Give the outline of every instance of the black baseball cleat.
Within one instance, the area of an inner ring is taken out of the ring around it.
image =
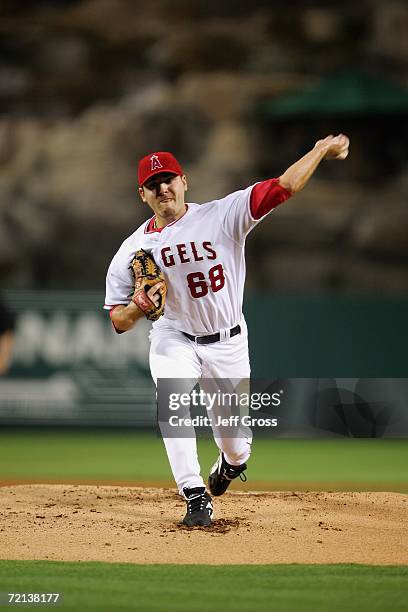
[[[222,452],[220,454],[210,473],[208,481],[210,491],[213,496],[219,496],[225,493],[232,480],[238,477],[243,481],[246,481],[246,477],[243,472],[247,469],[247,465],[244,463],[239,466],[233,466],[227,463]]]
[[[197,526],[210,526],[212,521],[213,511],[212,499],[204,487],[196,487],[194,488],[184,488],[183,492],[185,496],[187,505],[187,512],[183,520],[183,524],[190,527]]]

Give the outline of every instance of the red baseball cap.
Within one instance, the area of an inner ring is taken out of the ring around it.
[[[138,177],[139,185],[142,186],[149,179],[156,174],[168,172],[180,176],[184,174],[180,165],[176,158],[170,152],[154,152],[140,159],[138,166]]]

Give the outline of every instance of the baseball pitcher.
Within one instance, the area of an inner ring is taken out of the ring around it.
[[[341,134],[317,141],[314,148],[291,166],[278,178],[272,178],[203,204],[187,203],[185,198],[188,187],[187,178],[175,157],[170,152],[154,152],[142,158],[138,167],[139,195],[155,214],[124,241],[110,264],[107,275],[105,309],[109,310],[112,323],[118,333],[128,332],[143,316],[153,321],[150,337],[150,369],[155,384],[159,378],[208,379],[248,379],[250,374],[247,329],[242,310],[245,275],[245,240],[250,231],[273,210],[304,187],[323,159],[346,159],[350,139]],[[209,475],[208,492],[200,472],[195,437],[163,437],[171,468],[179,491],[186,501],[187,508],[183,523],[188,526],[210,526],[213,515],[212,497],[224,494],[233,479],[244,476],[251,450],[251,435],[226,437],[213,425],[214,438],[219,450],[219,456]]]

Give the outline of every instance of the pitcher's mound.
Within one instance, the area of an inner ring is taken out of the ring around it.
[[[261,564],[284,563],[335,563],[408,564],[408,535],[407,496],[396,493],[257,492],[241,493],[232,492],[214,500],[215,520],[210,528],[187,528],[179,524],[185,513],[185,503],[174,490],[149,488],[66,485],[24,485],[0,487],[0,527],[2,543],[0,557],[4,559],[129,562],[138,563]]]

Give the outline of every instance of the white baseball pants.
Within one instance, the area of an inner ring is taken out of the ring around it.
[[[156,386],[158,378],[180,378],[198,381],[202,378],[239,379],[249,379],[250,373],[247,330],[244,318],[240,323],[241,333],[227,340],[207,345],[199,345],[189,339],[180,332],[162,321],[150,332],[150,367],[152,376]],[[167,437],[163,438],[173,475],[179,491],[183,496],[183,488],[201,487],[205,486],[200,470],[195,434],[193,430],[190,438]],[[232,465],[240,465],[248,460],[251,452],[252,435],[249,429],[246,436],[224,437],[213,424],[213,436],[217,445],[223,452],[228,463]],[[216,406],[213,407],[213,416],[216,417]]]

